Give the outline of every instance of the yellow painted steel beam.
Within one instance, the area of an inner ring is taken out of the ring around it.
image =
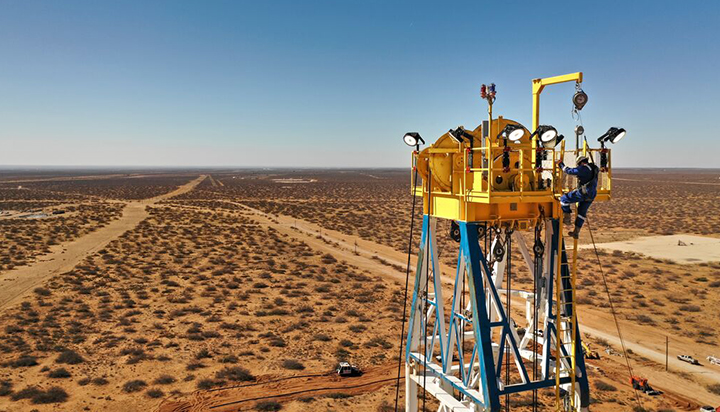
[[[583,80],[583,76],[582,72],[577,72],[568,74],[546,78],[540,79],[533,79],[532,82],[533,106],[532,125],[532,131],[536,130],[539,124],[539,103],[540,96],[545,86],[574,81],[580,84]]]
[[[562,83],[574,81],[581,84],[583,77],[582,71],[568,74],[546,78],[536,79],[532,79],[533,110],[532,115],[532,127],[531,132],[535,131],[539,125],[540,95],[545,86]],[[536,139],[533,139],[532,143],[533,152],[531,157],[531,161],[534,165],[536,161],[535,149],[537,144]],[[537,173],[533,172],[533,179],[537,181]]]

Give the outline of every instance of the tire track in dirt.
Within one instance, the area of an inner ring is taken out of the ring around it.
[[[208,176],[203,175],[170,192],[153,198],[128,202],[124,208],[120,217],[105,226],[86,235],[60,245],[53,246],[50,253],[41,256],[32,264],[15,268],[0,275],[0,310],[21,302],[26,295],[33,289],[39,286],[48,278],[71,270],[87,256],[96,252],[127,231],[133,229],[136,225],[149,216],[146,207],[155,203],[190,191]]]
[[[340,377],[334,373],[285,377],[279,379],[275,376],[259,377],[258,382],[241,385],[234,387],[197,391],[185,400],[167,400],[162,402],[159,407],[158,412],[188,412],[211,411],[225,412],[236,411],[241,407],[246,407],[263,400],[272,400],[280,402],[286,402],[306,396],[319,396],[337,393],[341,393],[349,395],[357,395],[375,391],[396,381],[397,375],[397,362],[389,362],[380,366],[369,368],[360,377]]]

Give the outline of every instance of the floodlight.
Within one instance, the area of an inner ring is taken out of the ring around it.
[[[553,126],[547,125],[541,125],[532,133],[531,138],[537,135],[542,145],[546,147],[555,147],[563,138],[562,136],[558,136],[558,132]]]
[[[625,129],[621,128],[619,129],[618,129],[615,135],[611,139],[612,144],[616,143],[622,139],[626,134],[626,133]]]
[[[608,142],[615,143],[619,142],[626,134],[625,129],[621,128],[611,127],[607,132],[598,138],[598,141],[602,143]]]
[[[542,143],[547,143],[555,139],[558,135],[557,131],[554,127],[541,125],[538,129],[538,135]]]
[[[415,132],[409,132],[404,135],[403,139],[405,143],[409,146],[414,147],[419,146],[419,144],[424,144],[425,142],[421,137],[419,133]]]
[[[502,136],[515,143],[519,142],[525,134],[525,130],[523,126],[518,124],[507,124],[498,136],[499,139]]]
[[[460,126],[453,130],[453,129],[448,130],[448,135],[456,141],[462,143],[465,139],[465,132],[463,128]]]

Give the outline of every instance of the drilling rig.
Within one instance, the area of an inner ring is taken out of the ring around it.
[[[582,72],[532,81],[533,112],[531,129],[501,116],[493,118],[492,107],[496,97],[495,84],[481,86],[481,97],[488,102],[488,119],[472,131],[459,127],[444,134],[436,142],[421,150],[422,137],[416,132],[405,134],[405,143],[415,147],[412,156],[412,194],[423,199],[422,229],[405,348],[405,393],[406,411],[415,412],[428,395],[440,404],[438,411],[510,411],[510,396],[532,393],[534,409],[538,407],[538,389],[555,390],[555,411],[588,411],[590,394],[577,317],[575,289],[577,266],[577,239],[573,239],[571,250],[566,249],[559,198],[573,188],[571,179],[565,179],[557,161],[567,158],[571,165],[582,154],[599,166],[596,201],[609,201],[611,193],[611,157],[605,143],[618,141],[625,133],[624,129],[612,128],[600,138],[600,148],[590,148],[581,125],[576,126],[576,150],[565,150],[564,137],[552,126],[540,124],[539,112],[540,96],[546,86],[574,81],[576,89],[572,99],[574,113],[580,111],[589,98],[582,89]],[[450,220],[450,237],[459,243],[455,277],[442,278],[438,256],[437,219]],[[516,267],[511,260],[514,246],[518,249],[531,278],[522,285],[526,290],[516,286]]]

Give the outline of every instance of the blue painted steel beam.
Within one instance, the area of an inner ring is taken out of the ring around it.
[[[500,304],[500,296],[490,275],[491,271],[484,254],[481,254],[480,262],[484,270],[483,271],[486,277],[488,287],[495,301],[498,305],[498,309],[500,320],[500,325],[504,327],[501,333],[502,339],[504,342],[506,336],[510,343],[510,347],[517,359],[522,359],[518,348],[518,344],[510,330],[510,322],[506,314],[504,309]],[[523,362],[519,362],[520,372],[524,382],[529,382],[529,376]],[[499,357],[497,377],[500,376],[502,361],[501,357]],[[490,323],[491,327],[492,327],[494,323]]]
[[[556,379],[552,378],[538,381],[534,381],[522,384],[509,385],[499,392],[501,395],[517,393],[527,391],[549,387],[554,387],[556,383]],[[570,377],[563,377],[559,380],[561,384],[565,384],[570,383]]]
[[[469,398],[475,403],[481,405],[485,405],[482,401],[467,391],[469,389],[465,386],[461,386],[449,379],[445,374],[438,373],[433,369],[426,366],[429,364],[424,364],[424,362],[418,357],[411,353],[410,357],[416,361],[420,365],[424,365],[427,372],[441,379],[446,382],[450,385],[456,390]]]
[[[491,329],[490,322],[485,303],[486,299],[483,283],[483,272],[478,263],[484,262],[484,257],[479,245],[478,233],[476,225],[461,221],[458,222],[461,234],[461,244],[467,270],[471,304],[473,312],[473,328],[478,349],[480,380],[481,391],[485,397],[484,407],[491,412],[496,412],[500,410],[499,391],[495,371],[491,337],[490,333]]]
[[[443,359],[443,370],[446,370],[447,363],[452,361],[452,355],[454,348],[450,348],[451,336],[455,335],[456,343],[458,346],[459,354],[462,355],[462,348],[461,337],[464,332],[458,324],[457,318],[468,321],[464,316],[459,313],[455,312],[455,309],[458,297],[456,292],[458,289],[458,284],[465,278],[461,279],[461,274],[463,274],[462,267],[462,254],[458,252],[458,258],[456,266],[456,272],[453,297],[451,307],[451,312],[449,320],[447,346],[445,353],[449,355]],[[460,361],[461,379],[463,375],[462,367],[462,363]],[[460,355],[458,359],[464,359]]]
[[[416,274],[415,278],[413,296],[409,321],[406,345],[405,358],[406,356],[406,364],[409,360],[409,355],[411,351],[411,347],[415,317],[417,316],[417,302],[420,290],[420,276],[422,265],[425,258],[425,247],[428,236],[429,228],[429,215],[425,214],[423,217],[422,232],[418,259],[416,269]]]
[[[446,347],[441,348],[442,369],[429,355],[422,362],[416,354],[410,355],[416,348],[411,348],[412,336],[420,332],[412,329],[419,316],[424,316],[417,308],[421,300],[436,306],[442,303],[424,299],[420,282],[421,267],[427,265],[426,274],[433,262],[427,259],[428,252],[432,252],[429,238],[430,218],[426,214],[423,218],[423,228],[416,274],[406,350],[406,361],[413,359],[421,365],[426,361],[426,371],[440,378],[487,411],[496,412],[500,410],[500,396],[554,386],[556,382],[554,378],[535,381],[530,380],[521,361],[521,371],[526,383],[510,385],[500,391],[499,382],[506,342],[520,360],[519,349],[510,329],[510,322],[503,308],[499,307],[500,321],[491,322],[486,302],[485,280],[493,300],[499,303],[501,298],[490,277],[491,272],[485,256],[479,245],[476,228],[477,224],[460,222],[461,241],[455,283],[462,282],[462,268],[466,268],[472,311],[472,320],[454,310],[458,295],[454,294]],[[550,310],[548,323],[544,332],[548,337],[557,332],[553,321],[557,316],[553,313],[554,277],[564,275],[555,273],[558,256],[567,263],[566,246],[559,241],[560,221],[556,219],[551,222],[553,229],[550,247],[550,272],[547,287],[547,304]],[[484,399],[479,399],[468,392],[470,373],[466,370],[462,338],[464,331],[460,326],[463,320],[472,326],[475,339],[470,365],[474,364],[477,358],[479,365],[479,391]],[[580,387],[581,407],[589,404],[589,387],[581,345],[580,331],[578,326],[576,340],[576,359],[578,371],[576,380]],[[458,352],[460,382],[451,380],[443,371],[452,360],[454,351],[450,346],[449,337],[455,333],[455,345]],[[500,360],[496,366],[492,345],[492,330],[496,327],[503,327],[500,342]],[[545,370],[549,373],[550,345],[544,345]],[[570,383],[570,377],[564,377],[559,381],[563,384]],[[433,338],[438,334],[436,322]],[[563,347],[561,356],[568,355]],[[431,363],[437,370],[427,367]],[[564,307],[560,303],[558,311]]]

